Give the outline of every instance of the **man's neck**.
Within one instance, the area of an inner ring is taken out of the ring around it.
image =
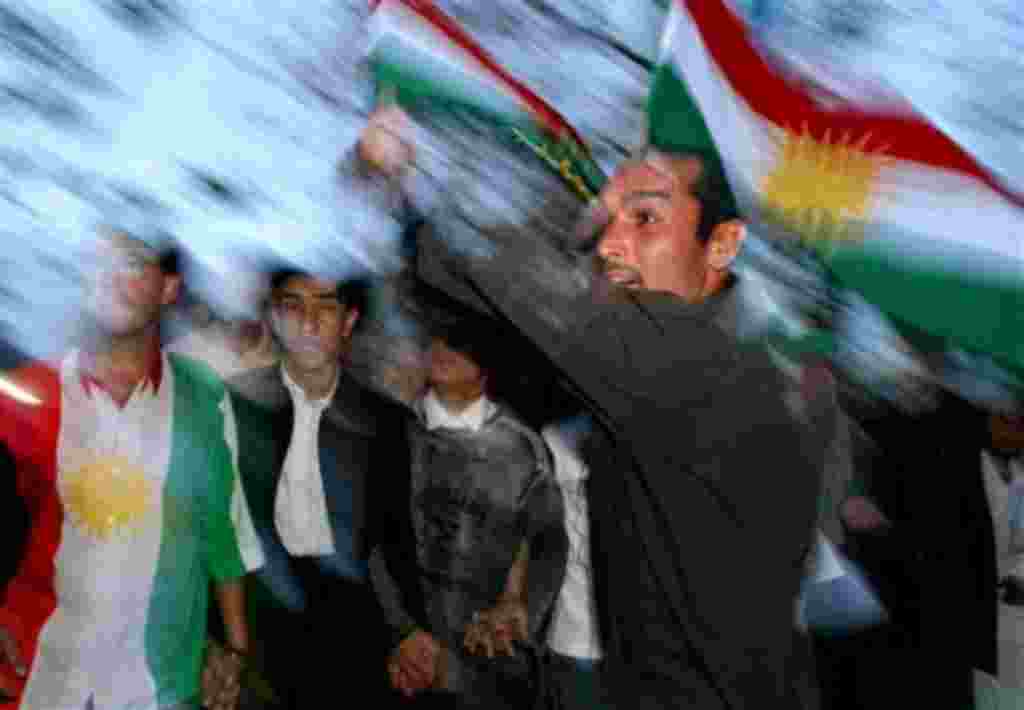
[[[323,399],[329,395],[334,387],[340,372],[340,364],[332,363],[323,367],[311,370],[298,368],[287,356],[282,362],[289,377],[301,388],[308,399],[313,400]]]
[[[153,324],[142,331],[130,335],[97,337],[85,344],[84,349],[88,353],[89,369],[88,374],[107,388],[116,401],[122,403],[126,402],[139,384],[149,375],[154,357],[158,356],[160,345],[159,325]]]
[[[434,385],[432,389],[437,399],[450,414],[460,414],[484,396],[484,389],[482,385]]]

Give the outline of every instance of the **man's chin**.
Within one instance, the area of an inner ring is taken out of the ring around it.
[[[304,371],[317,371],[329,366],[332,362],[332,358],[328,354],[318,351],[293,351],[289,353],[289,358],[297,369]]]
[[[91,314],[88,320],[96,331],[104,336],[114,338],[122,338],[142,333],[150,324],[148,320],[135,314],[126,314],[122,316],[108,313],[96,314]]]

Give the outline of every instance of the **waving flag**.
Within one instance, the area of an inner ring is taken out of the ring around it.
[[[696,151],[722,161],[742,212],[760,233],[796,244],[818,257],[841,288],[854,290],[898,323],[956,347],[992,356],[1006,365],[1024,370],[1024,200],[1001,185],[978,161],[914,111],[886,112],[876,106],[860,105],[820,91],[807,69],[782,71],[754,46],[744,23],[724,0],[675,0],[664,38],[649,105],[650,139],[655,146]]]
[[[400,102],[439,107],[454,106],[470,109],[508,128],[509,132],[558,173],[581,198],[589,199],[599,190],[604,178],[583,140],[566,120],[541,98],[509,74],[454,21],[428,0],[372,0],[370,55],[378,83],[396,89]]]

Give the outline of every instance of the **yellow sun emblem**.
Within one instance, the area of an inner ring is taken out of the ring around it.
[[[114,536],[137,530],[152,506],[154,497],[153,485],[141,468],[121,456],[112,456],[92,461],[64,478],[64,503],[72,520],[81,531],[97,540],[106,541]]]
[[[867,146],[870,136],[865,135],[855,142],[848,134],[834,141],[827,132],[819,142],[805,130],[800,133],[784,129],[776,129],[777,165],[764,179],[762,185],[762,207],[765,218],[794,233],[805,243],[822,245],[861,238],[875,192],[879,174],[888,159],[879,149],[868,151]]]

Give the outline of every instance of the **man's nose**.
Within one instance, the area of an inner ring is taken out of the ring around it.
[[[632,241],[627,230],[620,224],[612,222],[606,228],[597,244],[597,252],[600,257],[607,260],[613,260],[630,263],[632,255]]]
[[[302,311],[300,318],[300,327],[303,335],[317,335],[319,331],[319,318],[315,308],[311,309],[307,308]]]

